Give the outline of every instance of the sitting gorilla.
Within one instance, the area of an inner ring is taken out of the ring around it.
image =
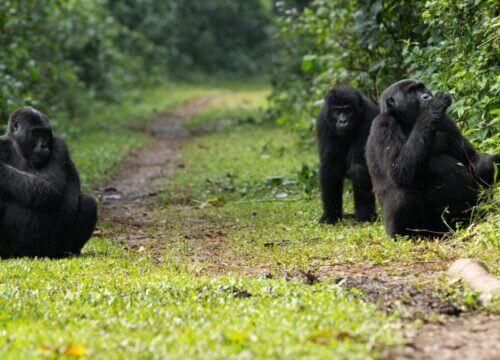
[[[470,143],[464,138],[454,122],[445,112],[451,104],[451,98],[449,94],[437,93],[434,97],[421,81],[403,80],[394,84],[384,91],[381,97],[381,114],[374,120],[367,144],[366,155],[375,193],[381,204],[387,233],[393,237],[397,235],[417,235],[430,236],[446,233],[450,226],[469,221],[471,208],[478,203],[478,184],[489,184],[493,183],[494,164],[500,162],[500,155],[478,155]]]
[[[372,192],[372,186],[365,158],[365,147],[371,124],[379,110],[376,105],[355,88],[343,86],[337,86],[328,91],[325,97],[324,105],[317,119],[316,127],[319,147],[320,165],[319,177],[324,211],[320,221],[331,224],[335,223],[342,218],[342,196],[344,177],[352,179],[355,207],[355,218],[359,221],[369,221],[375,219],[375,198]]]
[[[0,222],[0,257],[36,256],[41,257],[61,257],[80,253],[81,249],[93,233],[97,218],[97,206],[95,200],[87,195],[82,195],[78,173],[69,155],[65,142],[61,139],[53,136],[49,121],[45,115],[30,107],[22,107],[11,115],[6,133],[0,140],[0,147],[2,154],[0,166],[0,190],[3,212]]]

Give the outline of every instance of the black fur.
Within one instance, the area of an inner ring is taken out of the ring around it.
[[[325,97],[324,105],[317,119],[316,127],[319,147],[320,167],[319,177],[323,204],[323,214],[319,222],[333,224],[342,218],[342,204],[343,182],[346,177],[350,178],[353,185],[355,208],[355,218],[359,221],[372,221],[375,217],[375,198],[372,192],[372,186],[365,158],[365,146],[372,121],[379,111],[376,105],[355,88],[343,86],[337,86],[328,91]]]
[[[80,183],[78,173],[71,159],[65,142],[60,138],[52,136],[52,131],[49,121],[45,115],[30,107],[24,107],[15,111],[10,117],[6,135],[2,136],[4,141],[11,140],[11,152],[9,160],[0,163],[0,189],[2,196],[3,212],[0,224],[0,256],[5,258],[26,256],[35,257],[61,257],[78,254],[93,232],[97,219],[97,204],[91,196],[81,194]]]
[[[478,182],[491,184],[493,177],[493,165],[494,157],[489,155],[478,155],[470,143],[462,135],[455,123],[445,112],[451,104],[451,96],[442,92],[432,95],[422,82],[413,80],[403,80],[394,84],[384,91],[380,100],[381,114],[374,120],[366,149],[366,156],[375,193],[382,206],[386,232],[393,237],[397,235],[415,235],[432,236],[447,232],[450,226],[454,226],[459,222],[466,223],[470,218],[470,208],[478,203]]]

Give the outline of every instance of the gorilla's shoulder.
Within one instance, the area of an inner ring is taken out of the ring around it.
[[[54,136],[52,146],[53,157],[57,159],[59,159],[63,161],[68,161],[66,160],[70,159],[69,150],[66,141],[60,137],[58,137]]]
[[[372,129],[382,129],[390,127],[394,124],[395,121],[394,117],[389,114],[385,113],[380,113],[382,114],[377,115],[373,121]]]
[[[53,147],[59,149],[59,150],[68,152],[68,147],[66,142],[63,138],[56,136],[54,136],[53,141]]]

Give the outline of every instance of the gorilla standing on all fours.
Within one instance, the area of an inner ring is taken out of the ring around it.
[[[375,219],[375,198],[372,192],[372,186],[365,158],[365,146],[372,121],[379,111],[376,105],[355,88],[344,86],[336,86],[327,92],[323,107],[317,119],[316,127],[319,146],[320,166],[319,178],[324,211],[320,221],[331,224],[335,223],[342,218],[342,198],[344,178],[347,177],[351,179],[353,185],[355,209],[355,218],[359,221],[369,221]]]
[[[452,102],[450,95],[443,93],[432,95],[422,82],[413,80],[403,80],[394,84],[384,91],[381,97],[381,114],[374,120],[368,141],[366,151],[368,165],[372,179],[374,191],[381,204],[387,233],[393,237],[397,235],[421,235],[428,236],[441,234],[448,231],[448,225],[453,226],[460,222],[467,222],[470,218],[470,209],[478,202],[478,184],[487,185],[493,183],[494,163],[500,163],[500,155],[479,155],[468,141],[464,138],[454,122],[445,112]]]
[[[90,196],[81,194],[79,175],[69,155],[67,147],[63,140],[53,136],[49,121],[45,115],[30,107],[24,107],[15,111],[10,117],[6,134],[0,138],[3,159],[0,164],[0,199],[2,210],[0,225],[0,257],[36,256],[41,257],[61,257],[80,253],[81,249],[93,233],[97,218],[97,208],[95,200]],[[10,154],[4,154],[10,148]]]

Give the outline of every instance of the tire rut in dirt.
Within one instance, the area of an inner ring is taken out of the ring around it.
[[[149,146],[132,150],[127,159],[123,161],[117,175],[111,180],[94,190],[94,195],[100,200],[99,207],[99,220],[108,224],[105,228],[105,234],[128,247],[137,247],[155,242],[158,238],[149,231],[149,227],[153,227],[155,220],[154,211],[161,200],[160,194],[166,179],[178,165],[179,150],[184,141],[191,137],[191,132],[184,126],[183,122],[200,112],[209,105],[213,98],[212,96],[198,98],[183,105],[160,117],[144,130],[152,135],[153,141]]]

